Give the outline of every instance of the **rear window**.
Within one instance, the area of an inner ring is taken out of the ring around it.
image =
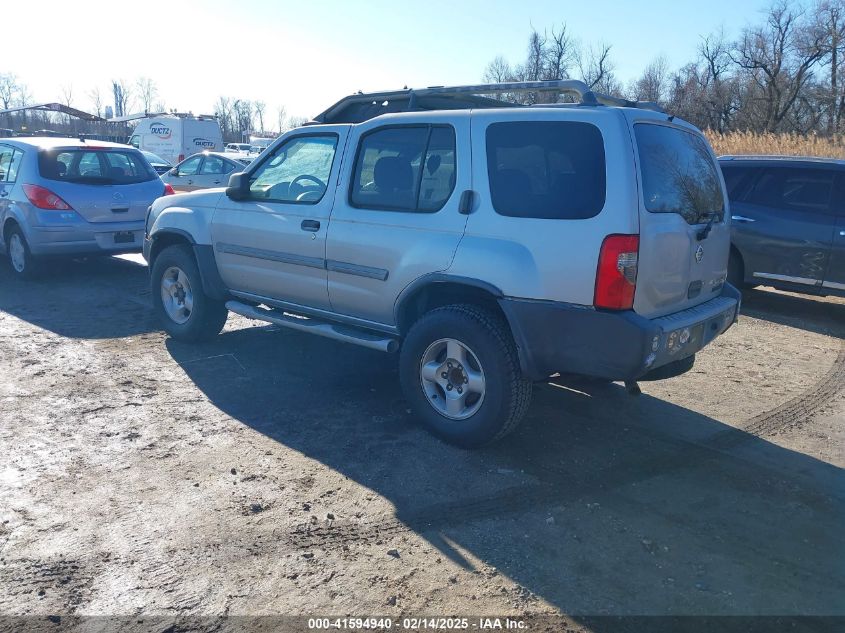
[[[603,138],[598,128],[590,123],[568,121],[548,122],[526,121],[491,124],[487,129],[487,162],[492,202],[496,212],[504,216],[549,219],[584,219],[597,215],[604,206],[606,190],[606,170]]]
[[[112,150],[80,148],[41,151],[38,155],[39,173],[44,179],[85,184],[98,184],[107,185],[141,183],[155,179],[159,177],[139,152],[132,150]]]
[[[702,137],[695,133],[664,125],[650,124],[636,124],[634,128],[639,153],[643,195],[647,210],[654,213],[678,213],[690,224],[703,222],[715,214],[718,219],[724,215],[724,201],[722,188],[717,168],[706,143]]]

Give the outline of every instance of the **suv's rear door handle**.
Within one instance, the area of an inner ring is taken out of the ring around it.
[[[739,215],[732,215],[732,220],[736,222],[743,223],[749,223],[757,221],[754,219]]]
[[[315,220],[303,220],[301,223],[301,229],[306,231],[315,232],[320,229],[320,222]]]
[[[5,197],[9,195],[8,191],[4,189],[2,190],[0,190],[0,197]]]

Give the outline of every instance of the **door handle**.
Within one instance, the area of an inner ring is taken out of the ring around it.
[[[0,197],[6,197],[10,194],[7,193],[9,192],[4,189],[5,190],[0,191]]]
[[[320,222],[315,220],[303,220],[301,223],[301,229],[305,231],[314,232],[318,231],[320,228]]]
[[[732,215],[732,220],[736,222],[743,223],[749,223],[757,221],[754,219],[739,215]]]

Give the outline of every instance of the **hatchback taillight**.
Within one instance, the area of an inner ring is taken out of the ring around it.
[[[173,188],[169,183],[165,183],[164,188],[164,194],[162,195],[173,195],[176,193],[175,192]]]
[[[27,184],[23,184],[22,187],[25,194],[29,201],[39,209],[52,210],[71,210],[71,207],[60,197],[48,189],[37,185]]]
[[[638,235],[610,235],[605,238],[601,247],[597,271],[594,299],[594,306],[600,308],[620,310],[632,309],[636,285],[639,239]]]

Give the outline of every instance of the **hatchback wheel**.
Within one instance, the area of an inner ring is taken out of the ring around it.
[[[15,275],[22,279],[32,279],[36,277],[39,269],[39,263],[35,257],[31,254],[28,244],[20,228],[16,226],[10,230],[6,243],[6,246],[10,264]]]

